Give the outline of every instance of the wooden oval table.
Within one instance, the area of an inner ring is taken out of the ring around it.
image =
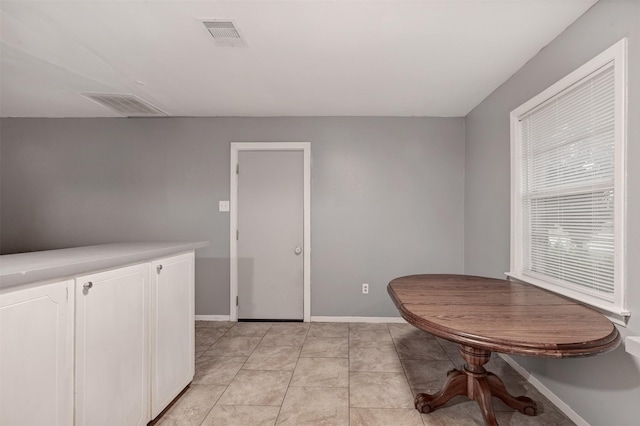
[[[459,275],[414,275],[395,279],[388,284],[388,292],[403,318],[415,327],[458,344],[465,363],[463,367],[449,371],[442,391],[433,395],[421,393],[416,396],[415,406],[421,413],[428,413],[442,406],[455,396],[464,395],[478,402],[486,424],[497,425],[491,401],[493,395],[508,405],[526,415],[535,416],[537,411],[536,403],[528,397],[509,394],[500,378],[482,367],[489,361],[492,352],[497,352],[529,356],[562,358],[587,356],[607,352],[617,347],[620,341],[619,333],[612,323],[601,314],[578,303],[531,285],[490,278]]]

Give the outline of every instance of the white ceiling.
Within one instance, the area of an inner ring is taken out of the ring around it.
[[[0,1],[0,115],[4,117],[112,117],[118,115],[79,95],[84,92],[133,93],[173,116],[464,116],[590,7],[596,0],[552,0],[308,1],[6,1]],[[246,39],[248,47],[217,47],[199,18],[233,18]]]

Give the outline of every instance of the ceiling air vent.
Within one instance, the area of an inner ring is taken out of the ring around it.
[[[142,117],[165,116],[168,115],[159,109],[137,97],[133,95],[125,94],[88,93],[84,93],[81,95],[119,114],[128,117]]]
[[[214,39],[217,46],[224,47],[235,47],[246,46],[246,42],[243,38],[241,33],[232,20],[205,20],[202,22]]]

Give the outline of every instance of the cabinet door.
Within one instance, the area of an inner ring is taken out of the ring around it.
[[[151,385],[152,417],[153,419],[192,381],[194,374],[194,255],[192,251],[191,253],[153,261],[151,271],[151,345]]]
[[[148,304],[148,263],[85,276],[76,279],[76,425],[145,425],[150,420],[149,397]]]
[[[71,425],[73,421],[73,281],[66,281],[10,292],[0,295],[0,425],[23,425]]]

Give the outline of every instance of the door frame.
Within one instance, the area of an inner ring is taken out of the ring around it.
[[[230,321],[238,321],[238,307],[236,303],[238,292],[238,246],[236,237],[238,228],[238,179],[237,168],[240,151],[303,151],[303,157],[303,293],[303,322],[310,322],[310,268],[311,246],[310,208],[311,174],[311,156],[310,152],[311,146],[309,142],[231,142],[230,167],[230,231],[229,235],[230,241]]]

